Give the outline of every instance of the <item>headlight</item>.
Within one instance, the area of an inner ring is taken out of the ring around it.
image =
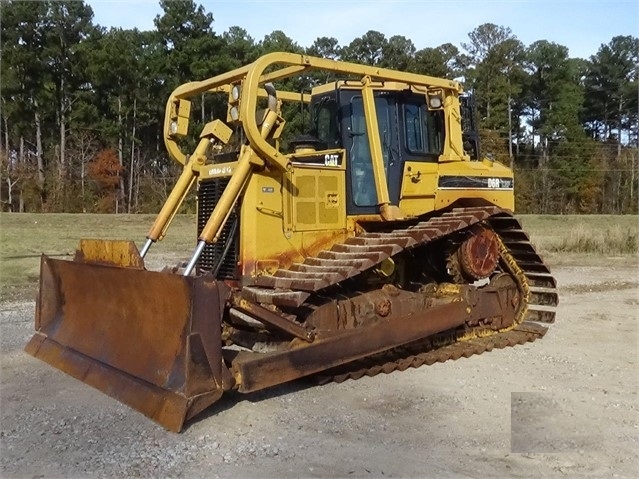
[[[429,99],[429,105],[431,109],[438,109],[442,107],[442,100],[440,96],[430,96]]]
[[[234,85],[232,88],[231,92],[231,96],[233,100],[234,101],[238,101],[240,97],[241,91],[241,89],[240,85]]]

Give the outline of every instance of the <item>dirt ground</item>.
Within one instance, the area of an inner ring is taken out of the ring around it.
[[[33,302],[17,302],[0,304],[1,428],[1,477],[14,477],[448,477],[639,477],[638,355],[639,283],[636,259],[616,262],[616,266],[559,266],[553,269],[560,283],[560,304],[556,322],[543,340],[458,361],[337,384],[313,386],[308,382],[299,382],[249,396],[231,395],[222,399],[181,434],[167,432],[138,413],[21,352],[33,330]]]

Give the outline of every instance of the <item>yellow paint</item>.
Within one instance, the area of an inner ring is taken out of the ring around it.
[[[207,123],[200,134],[200,138],[215,138],[219,140],[224,144],[228,143],[230,139],[233,132],[225,123],[218,119],[214,120],[214,121]]]
[[[460,199],[477,199],[509,209],[514,209],[514,192],[488,189],[438,189],[438,181],[441,176],[513,177],[512,170],[493,161],[470,161],[463,150],[459,101],[461,86],[458,82],[416,74],[289,53],[273,53],[262,56],[249,65],[202,81],[188,83],[177,88],[168,100],[163,135],[170,156],[187,167],[162,211],[152,232],[153,239],[161,239],[184,196],[194,182],[226,177],[231,179],[200,236],[207,242],[216,241],[234,205],[240,203],[240,267],[243,278],[249,280],[259,274],[267,274],[313,255],[361,231],[363,221],[380,221],[420,216],[451,205]],[[309,103],[312,95],[273,90],[267,81],[279,86],[284,79],[321,70],[351,80],[334,82],[313,88],[313,96],[331,92],[338,88],[361,91],[362,96],[380,214],[352,217],[346,216],[347,153],[342,149],[318,151],[308,148],[289,153],[280,150],[278,140],[286,125],[281,115],[282,101]],[[423,161],[411,160],[404,165],[399,203],[391,205],[378,130],[374,92],[380,90],[411,91],[415,94],[441,97],[446,134],[441,157]],[[236,117],[226,122],[219,119],[207,123],[201,133],[201,142],[190,156],[181,150],[180,136],[186,133],[191,109],[190,100],[197,101],[204,95],[223,95]],[[215,152],[228,151],[229,143],[240,149],[236,161],[218,163],[213,160]],[[256,113],[264,108],[268,90],[269,108],[257,118]],[[239,97],[234,98],[231,92],[234,85],[240,85]]]
[[[400,209],[410,216],[418,216],[434,209],[435,192],[437,187],[437,181],[438,163],[426,162],[406,161],[404,167],[400,197]]]
[[[76,259],[83,262],[91,263],[108,264],[121,267],[127,267],[139,269],[144,269],[144,263],[135,244],[131,241],[115,240],[81,239]]]
[[[440,209],[448,206],[461,198],[485,200],[500,207],[514,211],[514,195],[513,190],[495,190],[485,188],[481,189],[437,189],[435,195],[435,200],[434,209]],[[439,163],[438,170],[438,176],[467,176],[490,177],[513,178],[513,172],[507,167],[497,162],[473,161],[458,161],[454,162],[445,162]]]
[[[285,268],[296,262],[303,262],[304,258],[315,255],[323,249],[330,249],[331,245],[353,235],[347,231],[344,203],[344,171],[336,168],[324,167],[295,166],[290,173],[282,173],[276,170],[256,172],[252,175],[245,189],[240,214],[241,219],[240,252],[242,277],[247,281],[259,275],[271,274],[278,268]],[[327,194],[337,205],[326,203]]]
[[[171,104],[171,113],[169,119],[170,123],[168,129],[169,135],[173,138],[187,135],[189,119],[191,108],[191,102],[184,99],[176,99]]]
[[[392,258],[386,258],[375,268],[375,272],[384,278],[388,278],[394,274],[396,267],[395,263]]]
[[[284,224],[284,230],[291,232],[330,230],[342,230],[346,229],[345,200],[345,170],[337,168],[311,165],[297,164],[285,175],[284,188],[285,194],[283,198]]]
[[[446,93],[444,100],[444,114],[446,129],[446,140],[444,144],[444,151],[439,161],[461,161],[464,156],[462,142],[461,116],[459,110],[459,102],[458,98],[454,93],[450,91]]]

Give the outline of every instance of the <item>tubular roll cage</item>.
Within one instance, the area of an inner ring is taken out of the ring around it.
[[[249,143],[258,155],[267,159],[275,168],[286,169],[286,159],[261,136],[255,117],[258,97],[266,96],[260,86],[267,83],[285,79],[309,70],[328,71],[345,75],[361,75],[363,84],[366,77],[373,81],[396,81],[427,90],[433,87],[462,92],[461,84],[456,81],[347,62],[338,61],[291,53],[278,52],[264,55],[252,63],[240,68],[205,80],[183,84],[173,91],[167,102],[163,135],[166,147],[172,159],[182,164],[186,163],[187,157],[181,150],[177,142],[178,135],[171,132],[171,122],[176,118],[180,102],[199,94],[221,92],[229,93],[233,85],[241,85],[241,97],[239,101],[239,120],[243,126]],[[294,92],[278,91],[277,95],[281,100],[310,102],[310,96]],[[279,65],[284,67],[269,73],[264,73],[268,68]]]

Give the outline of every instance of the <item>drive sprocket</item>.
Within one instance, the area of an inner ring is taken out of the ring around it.
[[[447,263],[448,272],[454,282],[461,284],[476,281],[489,277],[495,270],[499,261],[499,240],[496,234],[490,229],[481,225],[477,225],[469,229],[467,237],[462,241],[451,248]]]

